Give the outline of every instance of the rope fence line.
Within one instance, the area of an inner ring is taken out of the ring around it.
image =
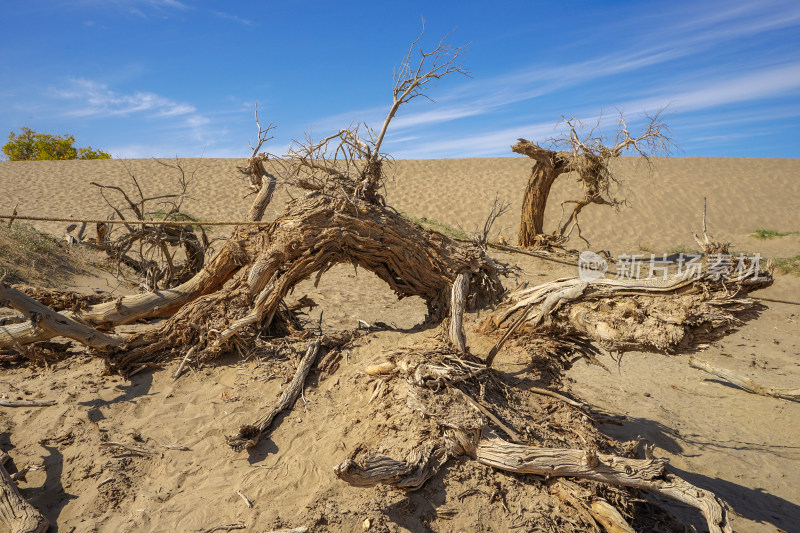
[[[243,225],[265,226],[271,224],[271,222],[257,221],[195,221],[191,220],[173,221],[139,220],[134,219],[120,220],[90,219],[35,216],[11,215],[0,214],[0,220],[8,219],[11,223],[16,220],[38,221],[51,222],[72,222],[92,224],[127,224],[131,225],[136,224],[158,225],[173,226],[197,225],[208,226]]]
[[[9,219],[9,224],[16,220],[23,220],[53,222],[77,222],[91,224],[141,224],[175,226],[194,225],[215,226],[238,225],[265,226],[271,224],[270,222],[256,221],[163,221],[137,220],[115,220],[70,218],[16,215],[6,215],[0,214],[0,220]],[[524,253],[543,259],[572,265],[569,263],[529,252],[515,249],[512,247],[497,245],[489,245],[502,250]],[[800,305],[800,302],[762,297],[753,296],[753,298],[765,301],[795,305]]]

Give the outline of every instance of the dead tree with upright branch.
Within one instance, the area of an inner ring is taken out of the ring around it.
[[[612,161],[626,153],[631,152],[649,162],[651,156],[668,154],[672,145],[668,128],[663,120],[662,111],[653,116],[647,116],[648,124],[637,137],[631,134],[621,112],[619,116],[619,126],[613,145],[609,146],[607,139],[596,133],[601,121],[586,133],[583,123],[574,117],[562,120],[567,132],[550,140],[548,149],[521,138],[511,148],[513,152],[528,156],[535,161],[524,194],[518,239],[519,246],[532,247],[563,244],[575,229],[580,234],[578,218],[583,208],[590,204],[608,205],[614,207],[624,204],[624,200],[613,196],[612,186],[619,182],[610,166]],[[544,215],[551,187],[558,177],[573,171],[583,189],[583,197],[576,200],[568,200],[562,204],[562,219],[554,233],[544,233]],[[569,204],[574,205],[568,215],[564,207]]]
[[[387,207],[380,191],[384,183],[387,155],[380,150],[389,126],[399,107],[421,95],[430,82],[451,74],[467,73],[458,61],[465,49],[440,42],[431,52],[418,50],[416,39],[395,77],[392,104],[378,134],[364,125],[351,126],[318,141],[296,142],[278,167],[288,183],[307,193],[289,203],[283,215],[263,227],[245,226],[237,228],[213,260],[187,282],[156,294],[134,296],[82,309],[76,319],[85,324],[116,325],[151,316],[172,316],[156,331],[129,338],[122,343],[105,340],[110,348],[115,342],[126,348],[106,355],[110,367],[124,373],[194,347],[194,361],[208,359],[233,348],[233,342],[279,326],[284,296],[299,282],[312,276],[317,280],[336,263],[348,262],[374,272],[400,296],[420,296],[427,302],[431,318],[439,320],[449,315],[452,284],[460,274],[468,279],[463,305],[472,308],[497,300],[503,291],[499,278],[502,269],[477,246],[461,243],[424,229]],[[258,192],[249,218],[259,221],[271,196],[267,156],[259,153],[270,129],[259,128],[259,139],[244,171]],[[48,334],[20,323],[10,342],[20,343],[47,338]],[[76,337],[87,341],[84,333]]]

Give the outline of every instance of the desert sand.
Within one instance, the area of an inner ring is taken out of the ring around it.
[[[56,399],[56,406],[0,410],[0,449],[8,452],[16,465],[37,465],[19,485],[23,494],[62,531],[204,531],[223,524],[244,522],[249,532],[307,525],[310,531],[361,531],[367,518],[373,531],[507,531],[525,504],[521,498],[507,510],[484,494],[466,491],[480,488],[485,468],[458,461],[410,497],[387,489],[357,489],[337,480],[331,469],[363,439],[361,418],[383,416],[369,400],[362,367],[387,349],[427,337],[424,303],[415,297],[398,301],[388,287],[370,273],[340,265],[324,275],[318,287],[306,281],[294,295],[309,294],[319,305],[310,318],[316,321],[321,308],[323,329],[354,328],[358,321],[384,322],[398,328],[359,338],[335,377],[309,383],[303,400],[281,418],[257,457],[232,454],[223,438],[274,401],[285,378],[232,356],[172,380],[176,362],[162,371],[137,373],[130,381],[102,374],[103,362],[81,356],[48,368],[13,366],[1,369],[0,397]],[[607,370],[579,361],[566,375],[570,392],[617,419],[600,430],[620,440],[648,439],[688,481],[717,493],[733,507],[735,531],[800,531],[800,404],[746,393],[688,366],[688,355],[629,352],[619,362],[606,355],[600,357]],[[757,229],[800,231],[800,160],[720,158],[654,159],[652,169],[629,158],[615,162],[621,184],[618,193],[629,204],[619,210],[589,205],[581,219],[582,234],[595,250],[608,250],[612,255],[661,253],[696,247],[690,233],[700,230],[704,197],[708,201],[709,234],[731,242],[734,250],[773,258],[800,255],[800,234],[759,241],[750,234]],[[482,224],[496,196],[512,205],[491,232],[515,244],[522,196],[531,166],[527,157],[487,159],[397,161],[385,192],[387,204],[411,216],[430,219],[470,232]],[[173,192],[176,173],[152,161],[0,162],[0,213],[61,217],[106,218],[112,213],[90,182],[125,186],[131,171],[149,195]],[[762,314],[700,352],[701,357],[765,384],[785,388],[800,387],[800,305],[765,301]],[[234,159],[184,160],[187,170],[196,170],[185,210],[206,220],[243,220],[251,201]],[[577,268],[510,253],[492,252],[499,260],[518,265],[524,273],[505,282],[508,289],[523,281],[537,283],[577,273]],[[553,186],[545,226],[553,228],[561,213],[560,202],[578,196],[577,184],[566,175]],[[753,296],[800,302],[800,277],[776,274],[775,285]],[[98,272],[59,285],[119,293],[134,290]],[[117,457],[98,446],[102,440],[140,442],[159,452],[145,457]],[[280,187],[264,219],[275,218],[290,198],[303,193]],[[527,362],[500,357],[497,368],[506,372],[524,372]],[[666,506],[704,528],[699,516],[672,502]],[[61,237],[67,224],[42,222],[34,225]],[[495,474],[511,493],[518,486],[513,475]],[[586,249],[586,243],[572,238],[568,247]],[[184,445],[189,451],[166,449],[163,445]],[[251,509],[237,491],[254,502]]]

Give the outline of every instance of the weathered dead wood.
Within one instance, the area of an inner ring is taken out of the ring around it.
[[[587,287],[587,283],[574,283],[560,288],[540,297],[535,297],[531,299],[517,319],[490,351],[485,361],[486,367],[491,367],[493,361],[497,354],[504,344],[525,321],[529,322],[531,327],[537,327],[543,318],[554,310],[564,302],[577,299]],[[530,312],[539,301],[541,303],[537,312],[532,318],[528,318]],[[516,310],[519,306],[519,304],[513,308]]]
[[[462,431],[447,430],[442,437],[429,440],[412,449],[404,461],[400,461],[384,456],[367,456],[356,460],[357,455],[362,451],[359,447],[346,459],[334,468],[334,472],[340,479],[354,486],[374,486],[378,484],[384,484],[411,491],[419,489],[429,479],[434,476],[445,463],[451,458],[465,453],[465,447],[475,446],[468,441],[475,438]]]
[[[242,425],[237,436],[227,437],[228,444],[235,452],[251,448],[257,444],[279,413],[291,407],[300,396],[304,387],[305,380],[315,361],[321,345],[320,340],[316,340],[308,348],[299,365],[291,382],[284,390],[277,404],[269,411],[252,424]]]
[[[702,264],[697,272],[690,276],[685,273],[670,276],[665,279],[603,278],[587,281],[576,278],[566,278],[515,291],[488,317],[482,321],[479,330],[483,333],[505,331],[489,355],[490,362],[509,337],[525,335],[575,335],[588,338],[613,351],[646,350],[671,351],[679,347],[689,347],[714,338],[741,324],[738,314],[759,308],[756,302],[746,296],[748,292],[771,285],[773,280],[770,268],[739,279],[732,275],[723,283],[724,278],[715,280],[707,275],[707,264]]]
[[[100,444],[101,447],[110,449],[117,453],[121,453],[123,452],[141,456],[151,455],[157,453],[153,450],[137,445],[130,445],[118,442],[104,442]]]
[[[632,459],[580,450],[545,448],[509,443],[495,437],[481,438],[475,452],[475,457],[480,463],[500,469],[517,473],[558,477],[562,476],[589,479],[609,484],[626,486],[654,492],[697,508],[705,516],[710,533],[733,533],[724,505],[713,493],[702,490],[666,471],[666,461],[650,456],[645,460]]]
[[[434,476],[439,469],[451,456],[445,447],[436,442],[429,442],[413,449],[405,461],[400,461],[384,456],[370,456],[357,462],[349,458],[335,467],[333,472],[341,479],[354,486],[373,486],[377,484],[383,484],[393,486],[405,490],[415,490],[419,488],[429,479]]]
[[[617,509],[606,501],[601,499],[597,499],[592,502],[588,509],[589,512],[596,521],[600,523],[607,533],[635,533],[635,531],[627,522]]]
[[[258,193],[247,215],[246,220],[253,221],[260,221],[272,199],[276,186],[277,181],[275,176],[263,170],[264,174],[267,178],[266,184],[262,184],[261,188]],[[263,169],[263,161],[260,166]]]
[[[458,242],[438,233],[426,231],[415,223],[377,204],[344,196],[340,192],[349,182],[337,182],[334,189],[310,192],[306,197],[290,203],[285,213],[277,219],[260,235],[252,239],[259,242],[260,252],[231,284],[216,292],[187,304],[158,330],[131,341],[132,351],[111,359],[112,366],[123,370],[133,365],[151,361],[161,356],[165,349],[198,344],[198,357],[207,360],[224,352],[236,336],[270,327],[283,299],[296,284],[313,276],[317,279],[336,263],[347,262],[373,272],[401,297],[420,296],[427,302],[431,318],[441,320],[449,310],[451,286],[460,272],[469,275],[469,289],[465,296],[466,308],[473,309],[496,300],[503,291],[499,278],[501,270],[478,246]],[[214,330],[214,335],[205,335],[201,332]]]
[[[462,353],[466,352],[466,341],[462,326],[463,316],[469,284],[469,274],[463,272],[458,274],[452,286],[451,297],[451,311],[449,331],[449,336],[451,341],[458,351]]]
[[[51,336],[62,336],[76,340],[99,351],[107,351],[120,347],[123,343],[124,338],[105,334],[95,329],[80,323],[63,314],[57,313],[22,292],[7,286],[0,279],[0,300],[18,311],[31,317],[30,323],[33,329],[41,329],[47,331]],[[14,326],[0,329],[7,331]],[[21,344],[17,340],[14,344]]]
[[[634,459],[599,453],[592,450],[562,449],[531,446],[506,442],[485,430],[479,440],[476,433],[448,430],[444,437],[426,441],[411,451],[404,462],[383,456],[362,457],[357,462],[354,458],[360,449],[334,468],[335,475],[355,486],[389,485],[408,490],[416,490],[436,473],[449,458],[466,453],[475,457],[478,462],[502,470],[524,474],[535,474],[547,477],[569,477],[587,479],[609,484],[648,490],[697,508],[705,517],[711,533],[732,533],[724,505],[714,494],[700,489],[666,471],[667,460],[653,458],[651,454],[644,460]]]
[[[761,385],[748,378],[739,375],[727,369],[716,367],[710,363],[694,356],[690,356],[689,365],[693,368],[702,370],[720,378],[745,391],[755,394],[798,402],[800,402],[800,388],[796,389],[780,389]]]
[[[7,407],[27,407],[50,406],[55,405],[57,402],[54,400],[0,400],[0,406]]]
[[[215,257],[197,274],[190,280],[175,288],[123,297],[114,301],[93,305],[74,313],[70,311],[64,311],[60,314],[69,318],[75,318],[94,326],[110,326],[127,324],[145,318],[170,316],[183,306],[201,296],[218,290],[243,266],[247,264],[253,252],[252,248],[257,242],[258,229],[250,227],[239,227]],[[50,331],[35,327],[29,322],[5,326],[0,327],[0,347],[13,347],[18,344],[22,346],[54,337]]]
[[[241,522],[237,522],[235,523],[229,523],[203,530],[203,533],[214,533],[218,531],[224,531],[229,532],[235,530],[241,530],[246,528],[245,524]]]
[[[9,528],[12,533],[44,533],[50,525],[48,520],[34,507],[22,497],[16,485],[9,475],[4,466],[0,463],[0,520]]]

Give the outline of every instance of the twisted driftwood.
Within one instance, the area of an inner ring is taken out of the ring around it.
[[[390,485],[405,490],[416,490],[437,473],[443,464],[452,457],[465,454],[472,456],[480,463],[502,470],[523,474],[535,474],[548,477],[571,477],[651,491],[699,509],[705,518],[711,533],[732,533],[724,505],[713,493],[705,491],[666,471],[667,460],[649,457],[643,460],[598,453],[590,450],[548,448],[505,442],[485,430],[479,439],[473,434],[446,431],[444,437],[425,442],[413,449],[405,460],[397,460],[384,456],[367,456],[356,461],[351,456],[335,467],[334,472],[343,481],[356,486]]]

